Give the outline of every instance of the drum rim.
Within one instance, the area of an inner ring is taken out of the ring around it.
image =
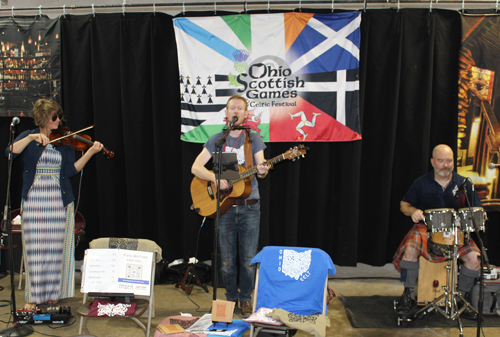
[[[437,212],[454,212],[456,213],[455,209],[451,208],[437,208],[435,209],[428,209],[424,210],[424,213]]]
[[[458,209],[459,214],[461,212],[469,211],[472,209],[469,207],[465,207],[467,208],[462,208]],[[472,207],[473,212],[474,211],[477,211],[482,210],[484,213],[484,208],[482,207],[476,206],[478,207]]]

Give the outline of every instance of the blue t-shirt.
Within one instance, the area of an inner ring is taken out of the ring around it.
[[[322,250],[317,248],[291,247],[281,247],[267,246],[252,259],[251,263],[260,263],[257,300],[257,308],[263,307],[272,309],[277,308],[300,315],[310,315],[323,312],[323,302],[326,296],[324,289],[328,275],[335,275],[336,271],[330,256]]]
[[[402,200],[423,211],[430,209],[451,208],[456,210],[470,206],[466,199],[464,194],[458,192],[460,186],[466,178],[454,172],[451,180],[443,192],[442,186],[434,180],[434,170],[415,180],[404,196]],[[466,185],[467,195],[471,206],[481,208],[482,204],[470,181],[467,181]]]
[[[238,164],[246,167],[245,162],[244,142],[247,133],[243,130],[240,137],[236,138],[235,137],[227,136],[226,142],[223,146],[223,152],[233,152],[237,154]],[[250,132],[252,154],[254,157],[256,153],[266,148],[266,146],[258,134],[254,132]],[[215,144],[222,134],[222,131],[212,136],[204,145],[212,156],[216,150]],[[251,193],[247,199],[260,199],[257,179],[255,176],[251,181]],[[254,167],[256,164],[254,161]]]

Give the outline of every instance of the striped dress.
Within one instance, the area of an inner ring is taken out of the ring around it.
[[[40,304],[74,296],[74,215],[73,202],[64,208],[61,193],[60,182],[61,156],[60,152],[48,146],[38,160],[35,178],[27,197],[22,204],[23,253],[26,264],[26,285],[25,296],[27,302]]]

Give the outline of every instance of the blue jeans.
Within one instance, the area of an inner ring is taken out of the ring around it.
[[[256,266],[251,264],[251,260],[257,254],[260,225],[260,201],[251,205],[245,205],[231,206],[227,212],[220,218],[219,225],[219,244],[221,255],[221,269],[222,277],[226,290],[226,296],[227,300],[251,301],[251,296],[254,289]],[[240,292],[238,292],[238,272],[236,264],[236,258],[238,251],[240,256],[239,286]]]

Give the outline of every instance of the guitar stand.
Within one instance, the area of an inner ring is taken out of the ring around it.
[[[183,279],[176,283],[175,287],[178,288],[180,287],[189,296],[192,291],[194,285],[189,280],[188,282],[188,277],[190,277],[195,280],[195,284],[200,287],[207,293],[209,292],[208,289],[205,284],[202,284],[197,276],[196,277],[195,270],[195,265],[193,264],[188,264],[188,267],[183,278]],[[187,281],[188,285],[186,287],[186,283]]]

